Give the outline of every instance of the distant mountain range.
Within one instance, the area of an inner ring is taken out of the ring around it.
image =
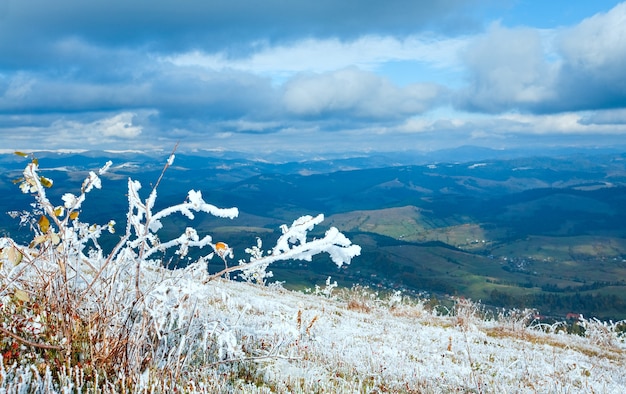
[[[500,151],[464,146],[456,150],[427,153],[395,152],[373,155],[355,154],[309,159],[290,152],[261,158],[235,152],[180,152],[160,183],[158,204],[163,207],[183,201],[189,189],[201,189],[206,200],[221,207],[238,206],[242,215],[233,221],[202,216],[192,223],[199,231],[214,234],[239,249],[236,259],[244,257],[242,251],[260,236],[270,245],[280,224],[290,222],[303,214],[325,213],[328,225],[336,226],[363,247],[363,255],[341,272],[323,258],[315,264],[288,263],[275,267],[276,278],[294,286],[309,286],[330,275],[346,286],[352,283],[470,297],[497,306],[539,308],[542,313],[557,316],[572,312],[601,317],[626,318],[626,155],[625,150],[555,150],[550,152]],[[161,173],[168,154],[164,152],[36,152],[44,175],[55,181],[48,195],[59,199],[64,192],[77,192],[88,170],[98,169],[109,159],[114,164],[103,180],[103,189],[92,192],[80,216],[84,221],[101,222],[114,218],[123,227],[126,210],[126,180],[129,176],[142,182],[146,195]],[[0,155],[0,205],[2,212],[29,209],[30,197],[21,194],[11,180],[17,179],[28,160],[9,153]],[[15,220],[0,214],[0,229],[17,239],[28,237],[28,231],[17,229]],[[163,233],[174,234],[189,223],[174,217]]]

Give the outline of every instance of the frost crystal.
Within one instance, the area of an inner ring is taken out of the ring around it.
[[[66,193],[62,196],[62,200],[64,201],[64,206],[66,209],[70,209],[79,208],[79,202],[77,198],[77,197],[70,193]]]
[[[101,183],[100,179],[96,173],[92,171],[90,171],[88,176],[83,183],[83,187],[82,187],[85,193],[89,193],[94,187],[98,189],[102,188],[101,187]]]
[[[106,173],[111,166],[112,165],[112,161],[107,161],[105,165],[98,171],[99,175],[102,175]]]

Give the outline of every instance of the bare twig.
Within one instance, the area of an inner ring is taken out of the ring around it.
[[[78,301],[78,304],[81,304],[84,299],[91,290],[98,280],[106,268],[111,262],[113,259],[119,252],[126,243],[130,237],[130,234],[126,234],[116,245],[104,263],[100,268],[92,280],[82,294]]]
[[[149,232],[149,224],[151,217],[152,207],[150,201],[154,202],[153,194],[155,194],[156,190],[160,183],[165,173],[170,166],[171,165],[173,156],[177,149],[179,143],[177,142],[172,151],[165,164],[157,181],[154,185],[145,205],[146,206],[145,219],[146,223],[144,236],[144,240],[139,253],[139,257],[136,264],[135,283],[135,290],[137,300],[141,297],[140,284],[140,274],[141,262],[143,259],[144,252],[146,248],[146,240],[145,236],[147,236]]]
[[[179,144],[179,142],[177,142],[174,147],[163,169],[162,170],[160,175],[153,187],[151,193],[155,191],[159,185],[165,173],[170,166],[171,165],[171,161],[170,161],[172,157],[175,153]]]
[[[61,346],[53,345],[37,343],[38,342],[33,342],[21,337],[18,335],[0,326],[0,332],[5,335],[9,336],[18,341],[28,346],[44,349],[58,350],[62,350],[64,348]]]

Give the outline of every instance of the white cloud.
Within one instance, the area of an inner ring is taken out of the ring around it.
[[[124,112],[111,117],[96,121],[89,126],[102,135],[106,137],[134,138],[140,135],[142,131],[142,127],[133,125],[133,118],[137,115],[134,113]]]
[[[78,116],[65,116],[52,122],[48,125],[43,124],[31,132],[39,137],[36,146],[45,146],[50,148],[65,147],[76,147],[105,149],[110,149],[115,146],[119,146],[120,141],[130,141],[140,136],[144,130],[142,126],[134,124],[135,118],[144,119],[154,113],[153,111],[141,111],[141,113],[124,112],[103,117],[99,114],[94,114]],[[149,145],[154,141],[146,140],[141,142],[142,148]]]
[[[563,65],[558,86],[561,100],[570,104],[570,108],[582,109],[624,108],[626,104],[626,3],[621,3],[606,13],[598,14],[585,20],[575,27],[563,31],[560,37],[559,48],[563,57]]]
[[[600,13],[584,20],[578,25],[563,32],[561,43],[561,50],[567,61],[573,67],[591,71],[597,71],[609,68],[626,74],[626,67],[624,62],[626,58],[626,2],[618,5],[606,13]]]
[[[435,36],[431,34],[421,34],[404,38],[368,35],[349,41],[345,41],[334,38],[322,39],[310,38],[283,45],[271,46],[266,43],[259,43],[255,51],[248,56],[237,58],[229,57],[225,52],[209,53],[197,50],[159,58],[163,62],[168,62],[178,66],[196,66],[216,70],[236,69],[242,71],[271,75],[283,79],[299,72],[313,72],[322,73],[353,66],[368,70],[374,70],[382,64],[392,61],[411,61],[425,63],[437,68],[460,68],[457,53],[467,45],[467,38],[447,38]]]
[[[586,120],[589,114],[582,112],[564,112],[564,113],[541,115],[537,115],[513,113],[506,114],[496,117],[501,124],[502,132],[522,132],[528,134],[587,134],[591,135],[604,134],[618,134],[626,132],[626,124],[608,124],[590,123]],[[502,127],[506,124],[506,128]]]
[[[253,121],[242,119],[237,119],[239,120],[234,120],[219,122],[220,129],[230,130],[225,134],[232,134],[232,131],[238,132],[253,133],[264,133],[270,130],[275,129],[281,127],[281,122],[275,121],[270,121],[266,122],[260,121]]]
[[[572,27],[552,30],[543,30],[528,28],[506,28],[496,23],[482,36],[477,37],[473,43],[467,46],[464,58],[468,67],[469,85],[459,96],[459,106],[473,111],[502,112],[513,110],[530,111],[536,113],[551,113],[624,107],[626,103],[626,13],[626,3],[622,3],[605,13],[599,13]]]
[[[322,74],[310,74],[298,76],[289,81],[285,86],[283,100],[287,110],[294,114],[302,116],[322,116],[343,113],[362,118],[394,118],[425,112],[441,94],[441,89],[435,85],[411,85],[401,88],[394,85],[387,79],[370,72],[359,70],[355,66],[336,71]]]
[[[551,64],[546,61],[547,55],[540,31],[534,29],[524,28],[509,29],[494,23],[485,35],[476,39],[474,43],[469,46],[465,54],[465,58],[470,77],[470,84],[464,95],[464,106],[487,111],[500,111],[521,106],[535,105],[554,98],[553,86],[558,64]]]
[[[594,111],[589,113],[584,114],[581,120],[582,124],[594,125],[592,124],[601,125],[605,125],[622,126],[626,125],[626,109],[617,109],[613,110]]]
[[[588,144],[599,145],[610,145],[621,138],[626,132],[626,124],[591,122],[597,119],[598,112],[592,112],[571,112],[538,115],[513,112],[488,116],[469,113],[458,113],[440,114],[436,117],[414,117],[389,130],[391,134],[402,133],[408,136],[415,135],[415,140],[428,141],[427,146],[443,145],[442,147],[467,144],[478,144],[499,148],[511,147],[521,143],[531,146],[539,146],[547,141],[554,141],[558,144],[566,144],[576,138],[580,138]],[[624,120],[624,111],[603,111],[602,120]]]

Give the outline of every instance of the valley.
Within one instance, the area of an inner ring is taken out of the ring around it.
[[[560,317],[572,312],[607,319],[626,319],[626,154],[613,152],[484,158],[465,162],[439,161],[426,157],[397,160],[394,166],[381,165],[393,159],[358,157],[309,161],[268,162],[242,157],[215,157],[180,153],[160,183],[158,204],[164,207],[183,201],[188,189],[201,189],[206,200],[220,207],[238,207],[241,215],[233,220],[199,217],[190,224],[202,235],[210,234],[236,248],[234,263],[245,256],[244,249],[256,243],[257,235],[269,246],[279,235],[279,226],[306,214],[325,213],[324,229],[334,225],[362,247],[362,254],[348,267],[340,270],[323,256],[310,263],[297,261],[273,265],[274,280],[285,281],[285,287],[304,289],[323,283],[329,275],[344,286],[359,284],[382,289],[401,289],[407,292],[467,297],[493,307],[536,308],[542,315]],[[115,163],[104,179],[102,189],[91,194],[80,216],[83,221],[102,222],[112,218],[123,227],[126,208],[126,180],[129,176],[142,182],[146,195],[162,170],[163,158],[156,155],[98,153],[67,155],[37,154],[46,175],[55,181],[49,197],[58,199],[64,193],[74,191],[87,170],[97,169],[110,159]],[[4,211],[28,209],[29,200],[10,181],[18,177],[25,160],[2,154],[1,205]],[[190,223],[176,216],[162,229],[163,239],[179,234]],[[27,228],[19,229],[9,215],[1,215],[0,226],[4,232],[28,238]],[[170,261],[171,265],[185,265],[185,261]]]

